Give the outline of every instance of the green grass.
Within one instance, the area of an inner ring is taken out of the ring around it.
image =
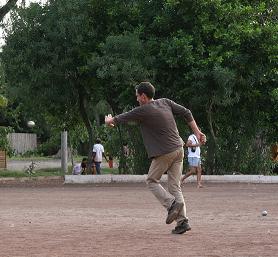
[[[61,169],[57,169],[56,168],[52,169],[47,169],[35,170],[33,174],[29,175],[27,172],[21,171],[14,171],[4,170],[0,170],[0,177],[13,177],[17,178],[22,177],[31,177],[48,176],[61,176],[63,175]]]
[[[119,174],[119,172],[118,168],[101,168],[101,174]],[[72,171],[71,173],[72,169],[71,166],[69,166],[67,175],[71,175]],[[89,173],[88,175],[90,175]]]
[[[102,174],[119,174],[119,170],[116,168],[102,168],[101,171]]]
[[[33,177],[46,176],[44,177],[51,176],[62,176],[64,175],[61,169],[59,168],[52,168],[50,169],[43,169],[35,170],[33,174],[29,175],[27,172],[21,171],[14,171],[4,170],[0,170],[0,178],[3,177],[16,177],[14,178],[21,177]],[[101,170],[102,174],[119,174],[119,173],[118,169],[114,168],[113,169],[107,168],[102,168]],[[71,167],[69,166],[67,175],[71,175],[71,171],[72,171]]]
[[[16,156],[7,157],[7,159],[12,160],[31,160],[29,161],[34,160],[52,160],[59,159],[61,158],[56,158],[48,156],[27,156],[29,157],[19,156],[20,155]],[[82,162],[80,161],[84,158],[87,158],[87,156],[83,156],[77,155],[79,156],[74,156],[73,158],[75,162]],[[68,161],[71,161],[70,157],[69,159],[68,157]]]
[[[35,156],[24,157],[20,156],[13,156],[11,157],[7,157],[8,160],[31,160],[29,161],[34,160],[52,160],[56,158],[51,157]]]

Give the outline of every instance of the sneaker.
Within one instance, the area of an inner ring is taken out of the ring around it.
[[[174,201],[168,211],[168,215],[166,219],[166,224],[170,224],[177,218],[180,211],[183,207],[184,205],[183,203]]]
[[[190,224],[189,226],[188,221],[187,219],[185,220],[181,223],[175,227],[176,228],[172,230],[172,234],[182,234],[186,232],[186,231],[190,231],[191,229]]]

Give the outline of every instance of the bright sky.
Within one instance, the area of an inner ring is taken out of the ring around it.
[[[46,2],[46,0],[25,0],[27,7],[29,3],[32,2]],[[0,2],[1,6],[2,6],[9,1],[7,0],[0,0]],[[20,3],[23,1],[19,0],[17,1]]]

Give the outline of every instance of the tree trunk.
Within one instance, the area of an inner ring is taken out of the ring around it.
[[[206,162],[207,164],[207,168],[208,174],[214,174],[215,172],[216,155],[216,151],[217,141],[215,133],[213,126],[212,110],[213,106],[213,101],[212,99],[207,110],[207,118],[209,125],[209,129],[212,140],[209,140],[208,145],[207,158]]]
[[[119,126],[117,126],[117,128],[121,144],[120,147],[120,151],[119,168],[119,174],[126,174],[128,170],[127,166],[126,157],[124,153],[124,147],[123,143],[124,143],[121,130]]]
[[[124,141],[122,136],[122,132],[120,126],[117,126],[117,129],[119,137],[121,144],[119,147],[120,147],[120,152],[119,165],[118,170],[119,168],[119,174],[127,173],[128,170],[127,165],[126,158],[124,154]],[[117,107],[117,106],[113,104],[113,103],[108,101],[108,103],[110,106],[114,117],[115,113],[119,113],[120,111]]]
[[[5,16],[11,9],[15,7],[18,0],[9,0],[5,5],[0,8],[0,21],[4,21],[3,20]]]
[[[79,106],[79,110],[84,123],[88,133],[89,137],[89,144],[88,155],[87,170],[86,168],[87,173],[91,174],[92,172],[92,148],[94,140],[93,133],[93,127],[88,115],[86,108],[86,95],[82,87],[81,86],[78,88]]]
[[[70,156],[72,167],[72,171],[74,167],[74,165],[73,150],[71,142],[71,138],[70,137],[68,133],[68,143],[70,151]]]

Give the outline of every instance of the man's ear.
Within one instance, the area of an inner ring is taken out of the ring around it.
[[[145,101],[149,100],[149,99],[145,93],[142,93],[143,98]]]

